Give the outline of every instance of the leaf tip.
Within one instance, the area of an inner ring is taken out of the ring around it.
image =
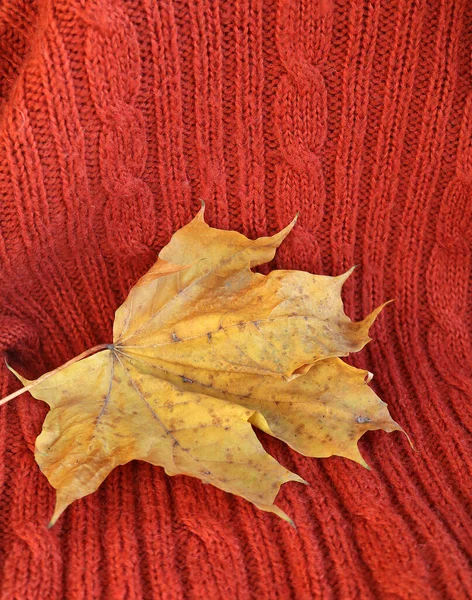
[[[51,529],[56,523],[63,511],[62,511],[59,513],[55,510],[53,515],[50,520],[47,526],[47,529]]]
[[[348,452],[341,454],[345,457],[357,463],[368,471],[372,470],[371,468],[365,460],[362,455],[357,444],[351,448],[350,448]]]
[[[420,451],[416,449],[409,435],[398,423],[394,421],[394,428],[390,430],[392,431],[390,432],[397,431],[398,431],[405,435],[410,446],[414,452],[419,453]]]
[[[340,282],[341,286],[342,287],[347,280],[352,274],[359,266],[360,265],[354,265],[347,271],[336,277],[336,279]]]
[[[393,302],[395,300],[388,300],[379,306],[370,313],[364,320],[360,322],[365,329],[366,332],[368,332],[376,320],[379,315],[387,305]],[[372,341],[373,338],[369,337],[367,342]]]
[[[275,505],[274,504],[271,508],[271,512],[275,514],[290,525],[292,527],[296,530],[296,526],[293,520],[281,509]]]
[[[283,242],[292,230],[296,223],[298,218],[299,213],[297,213],[292,221],[284,228],[280,231],[274,235],[271,238],[277,247]]]
[[[195,214],[194,221],[201,222],[205,222],[204,217],[205,210],[206,206],[205,201],[201,198],[200,197],[201,207],[197,214],[196,215]]]
[[[391,300],[388,301],[382,304],[375,309],[361,322],[366,329],[368,331],[374,323],[377,318],[384,308],[385,306],[391,302]]]
[[[291,480],[308,486],[309,484],[308,482],[298,475],[293,473],[292,472],[292,476]]]
[[[56,496],[56,503],[54,511],[52,516],[47,526],[47,529],[51,529],[56,523],[59,518],[65,510],[73,500],[69,502],[62,498],[59,490]]]

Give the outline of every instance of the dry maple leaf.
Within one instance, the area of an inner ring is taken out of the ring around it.
[[[251,240],[236,232],[213,229],[204,222],[203,207],[194,220],[175,234],[148,273],[140,279],[116,314],[112,344],[99,346],[32,382],[17,375],[32,395],[51,406],[36,444],[35,456],[39,466],[58,493],[51,526],[71,502],[95,491],[113,468],[137,458],[163,467],[168,475],[186,474],[247,499],[258,507],[291,521],[273,502],[283,482],[303,480],[266,453],[252,429],[252,425],[280,439],[304,455],[315,457],[344,456],[365,465],[356,443],[368,429],[401,430],[388,413],[387,407],[367,385],[370,374],[345,364],[339,357],[360,350],[370,339],[367,333],[380,308],[361,322],[353,323],[342,310],[341,287],[351,272],[338,277],[317,276],[297,271],[275,271],[266,276],[250,271],[254,267],[271,260],[293,223],[275,236]]]

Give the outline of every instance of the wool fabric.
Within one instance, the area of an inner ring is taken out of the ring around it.
[[[471,395],[472,55],[472,1],[458,0],[2,0],[0,10],[0,353],[25,376],[36,377],[97,344],[110,342],[114,312],[175,230],[188,222],[205,199],[209,224],[255,237],[275,233],[300,212],[299,222],[268,268],[289,268],[336,276],[359,264],[344,290],[346,312],[356,320],[393,297],[374,327],[374,341],[350,362],[375,373],[372,385],[410,436],[415,449],[401,433],[370,432],[359,443],[371,471],[342,458],[315,459],[299,455],[280,442],[261,434],[262,443],[275,458],[308,481],[310,485],[284,484],[277,503],[295,520],[297,530],[239,498],[185,476],[167,477],[161,468],[135,461],[114,470],[97,492],[73,504],[50,531],[46,528],[54,503],[54,492],[34,461],[33,448],[48,407],[26,393],[0,408],[0,599],[5,600],[183,599],[268,600],[463,600],[472,597],[471,541]],[[0,361],[1,398],[19,385]]]

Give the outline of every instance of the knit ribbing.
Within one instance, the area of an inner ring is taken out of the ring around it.
[[[5,600],[69,599],[328,600],[376,599],[461,600],[472,595],[470,490],[471,484],[471,271],[472,101],[471,68],[472,4],[466,1],[260,0],[4,0],[0,10],[0,354],[32,378],[96,344],[110,341],[114,311],[175,229],[186,223],[205,200],[209,223],[255,236],[274,233],[300,212],[298,223],[270,267],[300,269],[334,275],[359,264],[343,291],[348,315],[359,318],[387,299],[395,298],[376,322],[373,343],[349,361],[374,372],[372,385],[413,440],[414,450],[399,433],[370,432],[359,443],[372,472],[339,457],[319,460],[300,456],[276,439],[258,433],[266,449],[288,468],[300,474],[310,485],[285,484],[276,502],[295,520],[297,530],[239,498],[185,476],[169,477],[159,468],[138,461],[116,468],[97,492],[74,503],[51,530],[46,529],[55,495],[34,461],[33,448],[47,409],[27,394],[0,408],[0,599]],[[16,388],[5,367],[0,372],[1,397]]]
[[[297,236],[288,241],[278,258],[287,267],[309,269],[308,265],[318,265],[319,246],[316,241],[316,233],[322,221],[325,201],[325,182],[320,156],[327,132],[327,108],[326,87],[321,68],[329,54],[332,34],[332,8],[328,4],[315,10],[310,6],[303,6],[300,12],[292,2],[279,2],[276,38],[281,60],[286,72],[282,76],[278,84],[275,103],[275,127],[279,148],[280,158],[276,166],[275,207],[278,223],[281,227],[286,214],[301,213]],[[307,261],[306,266],[299,262],[303,256]]]

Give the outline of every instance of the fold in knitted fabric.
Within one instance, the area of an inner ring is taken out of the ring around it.
[[[367,433],[360,445],[372,471],[336,457],[319,460],[299,456],[277,440],[261,435],[262,444],[285,466],[301,475],[311,486],[284,485],[277,502],[296,521],[296,530],[240,499],[184,476],[167,477],[160,468],[136,461],[115,470],[97,492],[71,506],[54,528],[46,530],[55,495],[35,463],[32,450],[48,408],[27,394],[0,408],[0,597],[7,599],[242,599],[461,599],[471,596],[469,496],[471,404],[470,280],[472,155],[471,3],[464,0],[369,2],[338,0],[2,0],[0,8],[0,352],[25,374],[34,378],[96,344],[110,341],[114,312],[175,230],[189,221],[204,198],[208,223],[254,237],[276,233],[299,212],[299,222],[270,267],[338,275],[359,264],[344,290],[346,312],[357,320],[388,299],[395,299],[375,324],[374,341],[351,362],[376,374],[372,385],[413,440],[415,451],[401,434]],[[14,379],[0,366],[0,396],[15,390]]]

